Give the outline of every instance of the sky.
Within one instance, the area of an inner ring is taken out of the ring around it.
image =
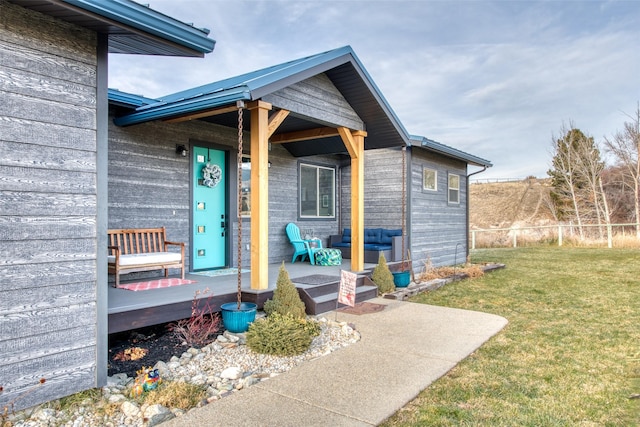
[[[493,167],[473,177],[482,180],[546,177],[551,163],[553,139],[561,136],[561,130],[573,125],[600,142],[620,131],[639,106],[640,90],[640,1],[520,1],[342,0],[148,0],[150,8],[201,28],[208,28],[216,44],[214,51],[203,58],[175,58],[110,54],[109,87],[154,98],[284,62],[350,45],[406,130],[493,162]]]

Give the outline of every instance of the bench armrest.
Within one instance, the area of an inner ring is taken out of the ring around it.
[[[392,249],[391,254],[392,260],[390,261],[401,261],[402,259],[403,250],[402,245],[402,236],[393,236],[392,239]],[[405,238],[405,247],[407,242],[406,237]],[[403,251],[406,253],[406,250]]]
[[[164,243],[165,249],[165,251],[168,251],[168,246],[171,245],[179,246],[180,248],[181,258],[184,265],[185,253],[185,243],[183,242],[178,242],[166,241],[166,239]],[[184,273],[184,269],[183,267],[183,271]]]
[[[334,243],[341,243],[342,241],[342,235],[330,235],[330,237],[329,246],[333,246]]]

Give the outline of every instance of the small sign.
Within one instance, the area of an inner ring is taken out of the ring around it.
[[[354,307],[355,305],[356,289],[357,275],[358,274],[342,270],[341,271],[341,278],[339,291],[338,296],[338,303],[340,303]]]

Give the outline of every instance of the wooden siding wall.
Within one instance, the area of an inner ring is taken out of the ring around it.
[[[365,171],[364,184],[365,188],[364,203],[364,228],[377,228],[398,229],[402,228],[402,211],[401,207],[402,195],[402,159],[401,149],[378,149],[365,151]],[[341,179],[342,184],[340,200],[342,201],[341,208],[341,219],[339,229],[350,228],[351,208],[350,202],[351,194],[350,182],[351,178],[351,169],[348,165],[341,170]],[[407,186],[407,200],[409,197],[409,190]]]
[[[355,130],[364,130],[363,122],[339,91],[325,74],[319,74],[275,92],[264,97],[263,100],[270,103],[275,107],[288,110],[293,113],[313,118],[334,127],[343,126]]]
[[[415,272],[421,272],[428,259],[434,266],[452,265],[456,259],[456,248],[458,263],[465,260],[467,243],[466,230],[467,212],[466,163],[448,158],[420,148],[411,147],[407,151],[408,177],[410,181],[407,188],[407,216],[406,233]],[[400,148],[390,148],[365,151],[365,228],[401,228],[402,174],[402,153]],[[346,167],[341,170],[341,179],[344,185],[340,190],[342,199],[340,228],[350,227],[350,168]],[[458,174],[460,178],[460,204],[448,204],[447,179],[448,173]],[[437,170],[438,188],[437,192],[422,192],[422,172],[423,166]]]
[[[16,410],[67,395],[96,386],[96,136],[96,34],[0,0],[0,374],[0,410],[13,403]],[[40,378],[47,381],[38,386]]]
[[[323,246],[327,247],[330,235],[339,233],[337,207],[335,219],[298,219],[298,185],[299,163],[305,163],[330,167],[336,167],[336,185],[340,185],[338,179],[339,173],[337,156],[318,156],[294,158],[282,147],[274,144],[269,156],[272,165],[269,170],[269,263],[278,263],[283,261],[290,262],[293,252],[292,247],[288,240],[285,230],[286,225],[291,222],[296,223],[302,232],[308,231],[322,240]]]
[[[148,123],[124,128],[115,126],[110,119],[109,144],[109,165],[108,228],[167,227],[168,239],[189,244],[190,234],[190,157],[181,157],[175,153],[175,144],[196,144],[204,146],[214,144],[219,148],[227,147],[230,151],[229,168],[230,213],[232,234],[229,238],[229,257],[231,265],[237,265],[237,256],[236,185],[235,167],[237,142],[237,130],[199,121],[172,124],[160,122]],[[297,221],[297,195],[298,181],[298,159],[292,157],[284,147],[274,144],[269,155],[270,166],[269,172],[269,263],[291,260],[292,250],[285,233],[285,225],[290,222],[296,222],[301,229],[310,229],[327,244],[329,235],[337,232],[337,220]],[[245,248],[250,242],[251,220],[246,218],[243,222],[243,268],[250,266],[250,252]],[[327,166],[336,165],[336,156],[323,156],[299,160]],[[128,278],[156,276],[162,272],[131,273]],[[249,139],[249,134],[245,132],[245,139]],[[186,254],[191,254],[187,246]]]
[[[456,262],[464,262],[466,258],[467,238],[467,212],[466,163],[442,156],[421,148],[411,147],[411,215],[409,221],[411,225],[411,253],[416,271],[420,271],[427,260],[434,266],[452,265]],[[460,178],[460,204],[448,204],[448,173],[458,174]],[[423,167],[437,170],[437,192],[422,190],[422,177]]]
[[[184,242],[188,245],[185,251],[187,267],[190,259],[190,152],[186,158],[176,154],[176,145],[184,145],[190,149],[192,143],[202,146],[215,146],[219,149],[231,149],[229,171],[234,183],[237,137],[236,130],[199,121],[194,121],[174,124],[156,122],[127,127],[114,126],[111,116],[109,122],[108,187],[108,228],[137,228],[166,227],[168,240]],[[157,276],[163,272],[129,273],[127,279]],[[238,224],[232,219],[235,237]],[[235,209],[230,214],[235,219]]]

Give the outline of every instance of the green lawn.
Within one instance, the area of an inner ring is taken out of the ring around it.
[[[510,320],[507,327],[386,422],[384,426],[410,425],[441,426],[640,426],[640,399],[629,399],[640,392],[640,252],[636,250],[566,248],[535,248],[478,250],[472,253],[472,263],[497,262],[506,264],[506,268],[487,274],[482,278],[452,283],[436,291],[415,296],[414,302],[475,310],[501,315]]]

